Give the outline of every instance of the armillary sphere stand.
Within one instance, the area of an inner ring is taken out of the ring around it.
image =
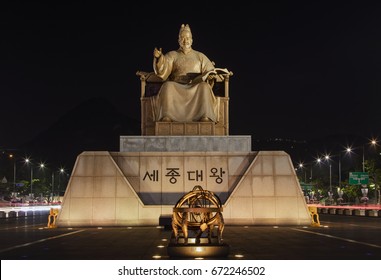
[[[229,247],[222,239],[222,235],[224,228],[224,220],[222,214],[222,204],[218,196],[212,192],[205,190],[200,186],[195,186],[192,190],[180,198],[173,209],[172,220],[172,234],[170,242],[167,248],[168,255],[171,257],[192,258],[202,257],[203,258],[217,258],[226,257],[229,253]]]

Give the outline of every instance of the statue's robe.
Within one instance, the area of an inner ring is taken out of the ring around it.
[[[211,85],[205,80],[208,72],[214,70],[214,65],[203,53],[193,50],[185,54],[180,50],[169,52],[158,59],[154,58],[154,68],[155,74],[164,80],[158,94],[152,97],[152,104],[155,121],[159,121],[164,117],[169,117],[172,121],[183,122],[187,122],[198,121],[205,117],[214,122],[218,122],[219,102],[219,97],[214,95]]]

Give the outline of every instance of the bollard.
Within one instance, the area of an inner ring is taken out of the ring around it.
[[[320,224],[319,217],[317,207],[315,206],[308,206],[308,209],[312,220],[311,225],[312,226],[318,226],[319,228]]]
[[[24,211],[18,211],[17,213],[17,217],[25,217],[26,216],[26,212]]]
[[[338,209],[335,208],[331,208],[327,211],[329,211],[329,214],[336,214],[336,210]]]
[[[59,209],[55,208],[50,208],[50,212],[48,218],[48,222],[47,227],[50,228],[56,228],[56,219],[58,215]]]
[[[353,213],[353,209],[345,209],[344,212],[345,215],[351,216]]]
[[[9,211],[8,214],[8,218],[16,218],[17,216],[17,212],[12,210],[13,211]]]
[[[378,210],[370,210],[368,211],[367,212],[367,216],[372,217],[378,217],[379,215]]]

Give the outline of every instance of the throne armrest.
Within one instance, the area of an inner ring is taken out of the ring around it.
[[[146,97],[153,96],[157,94],[163,82],[163,79],[159,77],[153,72],[137,71],[136,75],[140,77],[141,83],[141,97]],[[213,88],[214,93],[219,96],[223,96],[228,97],[229,95],[229,79],[234,73],[226,69],[216,68],[216,70],[213,74],[213,80],[209,81],[209,82]]]
[[[145,80],[147,82],[162,82],[164,81],[153,72],[138,71],[137,70],[136,75],[140,77],[141,80]]]
[[[232,77],[233,73],[234,72],[227,70],[225,67],[224,69],[220,68],[216,68],[215,70],[208,74],[213,76],[213,79],[209,81],[210,85],[213,87],[213,91],[215,95],[223,97],[229,97],[229,80],[231,75]]]
[[[140,77],[141,83],[141,97],[146,97],[154,95],[156,95],[163,81],[160,77],[159,77],[153,72],[138,71],[137,70],[136,75]]]

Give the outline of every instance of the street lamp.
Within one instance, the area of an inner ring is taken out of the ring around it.
[[[377,180],[376,175],[377,177],[375,170],[373,170],[373,174],[375,186],[374,196],[375,198],[375,204],[378,200],[377,199],[378,194],[377,191]],[[365,172],[365,144],[363,144],[362,147],[362,172]],[[369,143],[370,145],[371,146],[376,147],[378,146],[378,142],[377,139],[371,139]],[[353,149],[350,147],[348,147],[347,150],[348,153],[352,152]],[[372,168],[369,168],[369,170],[370,172]],[[364,189],[366,185],[364,186],[363,184],[363,189]]]
[[[363,172],[365,172],[365,145],[362,145],[362,153],[363,151],[362,164]],[[370,144],[370,145],[375,147],[377,144],[377,140],[375,139],[371,139]]]
[[[51,200],[53,203],[54,195],[54,169],[52,172],[52,194],[51,192],[52,200]]]
[[[14,154],[10,154],[9,157],[9,158],[13,159],[13,195],[15,195],[16,191],[16,158],[12,155]]]
[[[373,176],[374,178],[375,189],[374,190],[375,203],[380,204],[380,200],[379,202],[380,196],[379,196],[377,200],[377,196],[378,194],[377,191],[377,175],[376,170],[373,170],[374,174]],[[372,139],[371,141],[371,145],[377,150],[376,148],[378,145],[378,141],[376,139]]]
[[[326,155],[324,156],[325,160],[329,162],[329,188],[331,195],[332,193],[332,165],[330,161],[330,156],[328,155]]]
[[[29,167],[30,164],[30,196],[33,196],[33,169],[31,161],[28,157],[27,159],[26,157],[25,162]]]
[[[44,163],[40,163],[39,165],[39,169],[42,170],[45,168],[45,164]],[[43,182],[45,182],[45,175],[44,178]]]
[[[302,172],[304,166],[303,163],[299,163],[299,167]],[[304,183],[306,183],[306,172],[304,169]]]
[[[61,179],[61,175],[64,174],[65,174],[65,169],[61,167],[59,170],[59,176],[58,181],[59,179],[58,184],[58,196],[60,196],[60,191]]]

